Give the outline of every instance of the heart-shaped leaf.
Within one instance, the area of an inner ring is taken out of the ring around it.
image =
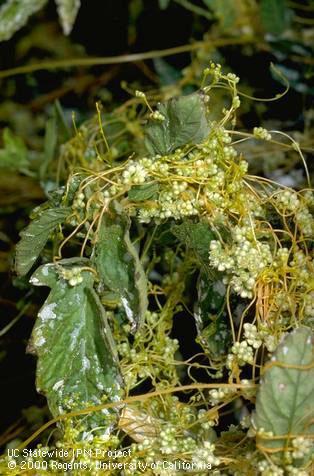
[[[35,262],[55,228],[64,221],[70,212],[70,208],[51,208],[49,209],[44,209],[25,229],[21,231],[20,236],[21,238],[16,247],[16,253],[15,266],[17,274],[22,275],[26,275]]]
[[[131,201],[138,202],[157,199],[158,195],[159,185],[156,183],[149,183],[145,184],[134,186],[130,189],[128,193],[128,197]]]
[[[81,0],[56,0],[57,7],[64,34],[68,36],[71,32],[77,15],[81,4]]]
[[[148,305],[147,298],[147,280],[136,249],[130,240],[129,231],[130,224],[126,216],[120,215],[109,216],[107,213],[103,218],[99,232],[94,254],[94,261],[101,280],[101,284],[117,295],[132,326],[133,331],[138,328],[143,320]]]
[[[257,430],[264,429],[258,433],[257,444],[264,451],[268,451],[278,458],[284,458],[284,451],[292,447],[292,439],[299,435],[305,437],[311,434],[313,438],[314,428],[313,420],[314,414],[314,376],[313,353],[313,333],[306,327],[297,329],[286,336],[275,352],[268,368],[267,366],[257,394],[256,409],[254,420]],[[272,432],[273,437],[268,435],[264,432]]]
[[[56,265],[50,264],[42,266],[32,275],[31,282],[38,286],[49,286],[52,290],[40,311],[32,333],[28,351],[35,352],[38,358],[36,383],[38,391],[46,395],[51,412],[55,416],[73,410],[82,409],[88,406],[119,399],[122,383],[112,336],[103,308],[93,288],[94,274],[89,271],[83,261],[63,260]],[[112,420],[114,412],[104,411],[83,417],[87,430],[94,425],[106,425],[106,414]],[[61,277],[63,269],[79,271],[82,282],[72,287],[67,281]]]
[[[209,123],[208,125],[205,103],[205,95],[200,92],[197,92],[189,95],[173,98],[165,103],[158,105],[158,110],[165,120],[161,121],[153,120],[146,126],[145,143],[148,152],[152,155],[166,155],[178,148],[188,144],[197,144],[202,142],[207,137],[209,130]]]
[[[17,31],[26,24],[29,17],[38,11],[46,4],[48,0],[8,0],[0,7],[0,41],[9,40],[13,35]]]

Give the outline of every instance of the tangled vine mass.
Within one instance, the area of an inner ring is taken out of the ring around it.
[[[31,223],[21,234],[21,240],[17,246],[16,269],[20,275],[28,274],[41,253],[41,265],[30,278],[33,285],[50,287],[50,294],[39,312],[29,345],[29,351],[37,355],[37,390],[45,395],[59,429],[53,448],[83,450],[77,460],[90,466],[93,474],[123,474],[109,466],[108,451],[122,450],[125,475],[177,475],[189,472],[199,475],[294,475],[310,475],[313,426],[311,422],[312,336],[314,309],[313,263],[314,195],[310,182],[305,190],[297,191],[262,177],[251,175],[244,153],[246,143],[273,143],[299,154],[309,180],[308,170],[298,143],[279,132],[257,127],[249,134],[237,130],[236,112],[240,105],[239,78],[231,73],[225,74],[219,65],[211,64],[204,72],[202,85],[198,91],[156,104],[147,92],[136,91],[132,100],[106,116],[98,104],[96,116],[76,130],[74,137],[62,146],[59,164],[70,174],[65,185],[52,193],[48,202],[34,210]],[[182,351],[179,328],[189,325],[189,355]],[[230,409],[238,416],[225,426]],[[48,462],[48,471],[58,473],[59,469]],[[72,474],[85,474],[81,468],[73,468]],[[218,115],[217,98],[223,103]],[[71,461],[60,457],[60,464]]]

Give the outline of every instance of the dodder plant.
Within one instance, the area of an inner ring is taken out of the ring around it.
[[[312,260],[314,221],[313,217],[314,195],[310,188],[298,192],[263,178],[249,175],[245,159],[237,150],[237,144],[247,140],[278,142],[272,137],[281,133],[256,127],[251,135],[236,131],[236,111],[240,104],[236,75],[222,73],[220,65],[213,65],[205,71],[202,89],[190,95],[174,98],[152,109],[144,93],[137,91],[135,100],[102,125],[100,109],[96,120],[80,128],[73,140],[63,146],[61,161],[73,166],[65,187],[54,192],[47,203],[35,210],[32,222],[22,233],[17,249],[16,270],[21,275],[28,273],[41,253],[44,262],[32,275],[31,284],[38,286],[49,286],[50,293],[38,316],[28,348],[38,356],[37,389],[46,395],[52,415],[58,418],[63,435],[57,443],[58,448],[104,449],[82,459],[90,464],[95,474],[184,474],[189,470],[198,475],[305,475],[310,473],[313,426],[313,374],[311,325],[314,313],[313,266]],[[194,319],[196,336],[186,334],[184,343],[173,337],[173,322],[180,326],[184,313]],[[219,118],[211,117],[211,103],[215,101],[216,87],[231,95]],[[113,469],[107,449],[131,449],[123,458],[124,469]],[[149,108],[148,124],[142,130],[142,119],[134,117],[134,109],[141,100]],[[127,130],[119,124],[126,113],[133,119]],[[197,350],[185,360],[186,347]],[[291,140],[291,147],[302,154],[297,143]],[[53,245],[42,255],[48,239]],[[85,474],[81,470],[73,468],[72,474]],[[97,461],[104,465],[97,470]]]

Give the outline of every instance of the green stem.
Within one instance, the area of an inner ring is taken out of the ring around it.
[[[212,47],[216,47],[239,44],[253,43],[257,40],[250,36],[244,36],[239,38],[229,38],[205,41],[201,41],[162,50],[157,50],[146,52],[107,57],[79,58],[71,58],[52,61],[45,61],[30,65],[26,65],[2,71],[0,71],[0,79],[6,78],[11,76],[30,73],[38,71],[62,68],[66,69],[72,67],[106,65],[125,63],[136,62],[142,60],[164,57],[185,53],[200,49],[206,45],[210,45]]]

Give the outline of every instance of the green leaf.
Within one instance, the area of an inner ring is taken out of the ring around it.
[[[254,418],[256,429],[262,429],[266,432],[272,432],[275,437],[283,437],[276,439],[269,438],[257,435],[257,444],[266,449],[274,449],[278,451],[273,453],[276,458],[284,458],[284,448],[292,446],[290,435],[302,436],[313,435],[314,429],[313,421],[314,415],[314,408],[313,404],[314,398],[313,335],[310,329],[303,327],[295,330],[286,336],[275,352],[271,360],[269,369],[266,365],[265,373],[259,387],[256,404],[256,412]]]
[[[125,216],[117,216],[111,217],[108,215],[104,215],[95,249],[94,261],[102,283],[107,289],[116,293],[120,301],[123,306],[127,317],[131,323],[133,331],[140,326],[143,321],[145,313],[147,309],[147,280],[136,249],[130,240],[129,231],[130,224]]]
[[[37,12],[47,3],[47,0],[7,0],[0,8],[0,41],[9,40],[13,35],[17,31],[26,24],[30,16]]]
[[[226,287],[220,279],[213,281],[208,279],[206,273],[201,273],[197,285],[198,298],[194,310],[194,315],[198,336],[198,341],[209,355],[211,359],[216,359],[225,354],[230,343],[230,332],[227,325],[225,313],[223,312],[225,303],[226,293]]]
[[[121,393],[122,380],[117,362],[117,357],[110,328],[107,322],[106,316],[96,293],[93,288],[94,274],[85,268],[88,260],[81,259],[75,260],[61,260],[56,264],[49,264],[42,266],[33,274],[31,281],[34,285],[51,287],[50,293],[39,313],[32,334],[28,350],[35,353],[38,358],[36,383],[38,391],[46,396],[50,410],[54,416],[70,411],[84,408],[88,406],[100,404],[105,401],[119,400]],[[112,419],[114,413],[105,410],[99,412],[83,415],[86,432],[96,426],[108,424],[107,416]],[[73,286],[63,279],[61,270],[80,270],[81,283]]]
[[[218,284],[212,281],[213,277],[209,265],[209,256],[210,242],[215,237],[209,225],[206,221],[202,221],[195,223],[190,220],[185,220],[179,225],[172,226],[171,231],[175,237],[193,253],[201,269],[201,273],[197,284],[198,298],[194,308],[194,315],[198,336],[198,340],[206,352],[213,352],[215,341],[212,342],[211,351],[209,344],[213,334],[216,324],[212,322],[219,313],[220,313],[224,303],[224,295],[222,283]],[[221,339],[221,343],[222,353],[225,347],[226,339]]]
[[[163,59],[164,58],[155,58],[153,61],[154,67],[159,77],[160,82],[162,86],[165,86],[170,85],[175,83],[179,80],[181,76],[181,72]]]
[[[15,136],[7,127],[3,133],[3,138],[4,148],[0,150],[0,168],[6,168],[12,170],[23,171],[23,169],[27,169],[29,165],[28,152],[26,147],[23,141],[20,137]]]
[[[70,208],[49,208],[51,209],[42,210],[38,217],[35,218],[25,229],[21,231],[20,236],[21,238],[16,247],[16,253],[15,266],[17,274],[24,276],[31,268],[40,254],[51,234],[59,224],[63,222],[70,213]]]
[[[205,221],[201,221],[197,223],[189,220],[185,220],[179,225],[174,225],[171,230],[174,235],[189,249],[193,251],[199,261],[206,269],[209,268],[209,253],[211,239],[212,240],[216,238],[210,228],[209,224]]]
[[[281,35],[289,25],[289,10],[287,7],[285,0],[261,0],[260,10],[261,18],[264,27],[266,31],[275,35]]]
[[[57,8],[60,19],[64,34],[68,36],[71,32],[77,15],[81,4],[80,0],[56,0]]]
[[[226,288],[222,281],[218,279],[215,281],[209,281],[204,273],[201,273],[198,280],[197,287],[198,299],[195,308],[194,315],[198,329],[200,330],[207,326],[211,322],[213,317],[221,313],[222,309],[223,309],[226,295]]]
[[[137,185],[139,186],[134,186],[129,190],[128,194],[128,198],[132,201],[137,202],[149,200],[153,200],[157,199],[158,195],[159,185],[156,183],[147,183],[149,184]]]
[[[233,0],[203,0],[203,2],[213,13],[218,20],[222,29],[223,30],[227,30],[233,27],[237,19],[238,10],[237,9],[237,3]]]
[[[170,3],[170,0],[159,0],[159,7],[162,11],[163,10],[167,9]]]
[[[209,127],[206,114],[205,97],[202,93],[197,92],[192,94],[171,99],[165,103],[158,105],[158,111],[165,117],[164,121],[151,120],[146,127],[145,133],[145,144],[148,151],[151,155],[166,155],[172,152],[177,148],[189,144],[197,144],[202,142],[207,136],[209,132]]]

